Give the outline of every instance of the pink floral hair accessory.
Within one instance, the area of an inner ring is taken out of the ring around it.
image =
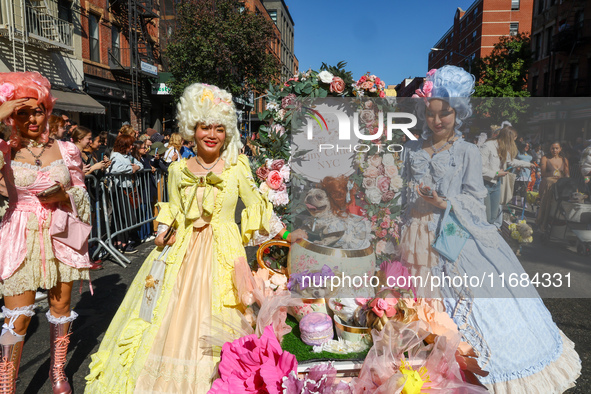
[[[15,90],[15,86],[12,83],[6,82],[0,85],[0,103],[4,103],[5,102],[13,99]]]
[[[388,318],[393,317],[396,313],[396,306],[399,300],[395,298],[375,298],[369,305],[372,309],[372,310],[378,317],[382,317],[385,313]]]

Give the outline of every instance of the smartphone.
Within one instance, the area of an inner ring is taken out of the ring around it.
[[[105,160],[104,159],[104,152],[101,152],[101,161]]]
[[[37,193],[36,194],[37,197],[46,197],[54,194],[60,191],[61,189],[61,185],[58,183],[55,184]]]
[[[431,188],[427,186],[421,186],[423,187],[419,187],[419,191],[424,195],[429,196],[433,196],[433,192]]]
[[[159,150],[158,146],[155,150],[155,155],[158,155],[158,148]]]

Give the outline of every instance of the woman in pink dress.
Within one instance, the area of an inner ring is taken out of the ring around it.
[[[34,312],[35,291],[39,288],[49,289],[49,308],[46,316],[50,324],[50,340],[51,354],[50,377],[54,393],[70,393],[71,389],[64,371],[72,321],[78,316],[70,308],[71,293],[74,280],[89,279],[90,261],[86,245],[80,250],[76,250],[50,236],[51,217],[58,210],[70,211],[74,205],[81,220],[89,223],[90,209],[88,195],[84,186],[84,175],[79,151],[73,143],[57,141],[49,138],[48,120],[55,101],[50,92],[51,87],[47,79],[38,73],[29,72],[25,73],[0,73],[0,119],[12,129],[9,143],[0,140],[0,167],[5,180],[9,196],[9,207],[0,226],[0,294],[4,299],[3,311],[5,320],[0,338],[0,391],[14,393],[17,375],[26,331]],[[45,196],[37,195],[44,190],[48,190]]]

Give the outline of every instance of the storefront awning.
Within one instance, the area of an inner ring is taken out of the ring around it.
[[[52,89],[51,92],[53,96],[57,99],[54,108],[66,111],[84,113],[105,114],[105,108],[88,94],[80,92],[65,92],[60,90]]]

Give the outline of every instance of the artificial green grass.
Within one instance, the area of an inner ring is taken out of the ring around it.
[[[293,316],[289,315],[287,317],[286,323],[292,327],[292,331],[283,337],[283,340],[281,345],[283,349],[295,355],[299,364],[303,364],[318,361],[343,360],[364,360],[369,350],[369,349],[359,353],[340,354],[330,353],[325,351],[318,353],[313,353],[313,347],[305,344],[300,338],[301,336],[297,320]]]

